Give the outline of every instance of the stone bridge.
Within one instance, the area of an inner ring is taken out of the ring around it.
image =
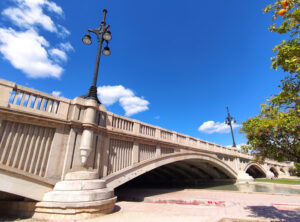
[[[16,195],[27,199],[35,200],[33,210],[35,217],[40,218],[48,217],[50,213],[59,216],[69,216],[96,215],[112,211],[116,199],[113,194],[113,189],[135,178],[148,184],[200,184],[207,181],[219,182],[224,181],[250,181],[257,177],[289,177],[288,169],[291,163],[281,163],[270,160],[266,160],[264,164],[255,163],[253,156],[241,152],[233,148],[223,146],[155,126],[108,112],[103,105],[99,105],[93,100],[85,100],[79,97],[72,100],[55,96],[19,85],[15,83],[0,79],[0,197],[4,200]]]

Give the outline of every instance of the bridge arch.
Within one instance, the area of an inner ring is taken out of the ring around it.
[[[288,173],[282,168],[280,168],[280,170],[282,173],[286,175]]]
[[[247,166],[246,166],[244,171],[254,178],[263,178],[267,177],[267,173],[263,167],[259,164],[254,162],[249,163]]]
[[[275,175],[273,176],[278,177],[279,173],[277,169],[276,168],[272,166],[271,168],[270,166],[270,171]]]
[[[231,167],[214,156],[204,153],[179,152],[179,153],[168,154],[157,158],[144,161],[130,167],[128,167],[117,172],[111,174],[103,178],[106,182],[108,187],[115,188],[133,179],[150,171],[165,165],[177,162],[191,160],[200,161],[208,163],[220,170],[230,179],[235,180],[237,179],[237,174]]]

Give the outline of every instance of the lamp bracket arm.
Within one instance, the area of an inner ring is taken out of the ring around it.
[[[108,28],[109,30],[110,25],[107,25],[107,26],[103,28],[102,33],[103,35],[106,31],[107,33]]]
[[[100,32],[101,29],[99,28],[95,29],[88,29],[88,32],[91,32],[97,35],[98,36]]]

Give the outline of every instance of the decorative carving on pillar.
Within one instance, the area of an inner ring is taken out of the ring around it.
[[[94,135],[94,133],[92,129],[87,126],[92,125],[96,124],[94,123],[96,116],[96,109],[98,105],[96,100],[90,99],[85,102],[88,107],[87,106],[83,119],[83,125],[85,125],[85,127],[82,134],[80,146],[80,152],[81,162],[82,166],[85,166],[88,158],[90,154],[93,147],[91,146],[93,145],[92,143]]]
[[[81,163],[84,167],[90,154],[92,149],[93,133],[93,131],[88,129],[84,129],[81,140],[80,149],[80,151]]]

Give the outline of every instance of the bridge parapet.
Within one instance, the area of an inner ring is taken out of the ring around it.
[[[26,87],[1,79],[0,80],[0,96],[1,94],[0,101],[0,106],[15,110],[16,111],[30,112],[30,113],[46,117],[55,118],[66,120],[68,112],[69,106],[71,100],[62,97],[58,97]]]
[[[241,159],[246,159],[247,162],[254,161],[254,157],[251,155],[242,152],[236,149],[231,147],[227,147],[223,146],[196,138],[173,131],[149,124],[133,119],[125,117],[109,112],[107,112],[107,119],[111,121],[105,122],[107,123],[106,127],[110,133],[110,131],[124,136],[129,136],[138,140],[142,139],[148,141],[153,144],[153,142],[170,147],[176,148],[178,150],[187,151],[185,150],[198,151],[202,151],[214,154],[220,154],[224,156],[230,156]],[[283,163],[279,163],[275,161],[266,159],[268,160],[265,161],[271,164],[290,165]],[[169,152],[164,149],[164,152]]]
[[[181,147],[184,149],[188,149],[190,148],[204,150],[212,152],[220,152],[229,155],[244,155],[241,152],[233,148],[223,146],[206,141],[186,135],[173,131],[168,130],[163,128],[145,123],[137,120],[131,119],[109,112],[107,112],[107,117],[109,121],[107,121],[107,129],[117,133],[120,133],[138,137],[142,137],[164,143],[172,144],[175,147]],[[250,155],[245,155],[248,157]]]

